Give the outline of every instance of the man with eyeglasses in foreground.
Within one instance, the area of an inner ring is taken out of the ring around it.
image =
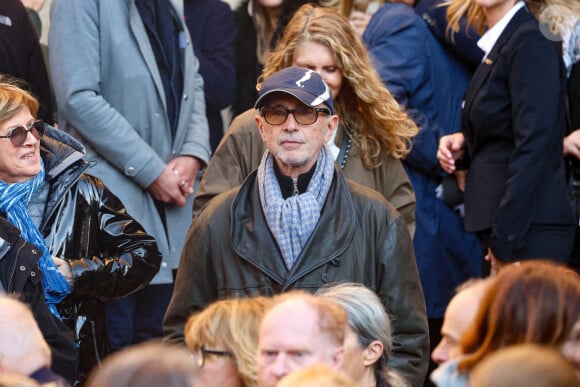
[[[258,111],[256,122],[267,148],[259,167],[238,187],[217,196],[208,203],[191,225],[182,254],[172,298],[164,320],[164,334],[169,342],[183,342],[184,324],[189,316],[219,298],[240,297],[260,294],[269,296],[293,289],[303,289],[312,293],[327,283],[348,281],[361,283],[377,292],[401,328],[394,334],[395,348],[392,356],[400,360],[395,363],[409,370],[420,368],[422,348],[429,344],[425,307],[410,235],[404,221],[391,204],[375,191],[345,179],[325,144],[339,123],[328,87],[317,73],[305,68],[289,66],[263,81],[255,107]]]

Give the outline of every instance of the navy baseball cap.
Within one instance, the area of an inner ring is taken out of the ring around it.
[[[333,101],[330,91],[319,74],[309,69],[300,67],[293,66],[281,70],[275,73],[264,81],[259,92],[259,95],[254,107],[261,108],[267,96],[276,92],[280,92],[292,95],[306,105],[311,107],[315,107],[322,103],[326,104],[333,115],[334,113]]]

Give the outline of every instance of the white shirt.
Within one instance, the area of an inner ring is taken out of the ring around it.
[[[485,60],[499,38],[513,17],[517,12],[521,8],[525,5],[525,1],[518,1],[493,27],[486,31],[478,41],[477,44],[484,52],[485,54],[482,60],[482,62]]]

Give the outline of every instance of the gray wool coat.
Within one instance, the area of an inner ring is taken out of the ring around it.
[[[192,194],[184,208],[165,204],[167,231],[164,227],[152,197],[146,189],[161,173],[172,158],[182,155],[192,155],[207,163],[210,155],[208,124],[206,119],[202,79],[198,72],[199,63],[194,55],[189,35],[181,16],[183,37],[182,58],[184,85],[176,133],[172,139],[163,87],[149,39],[134,0],[54,0],[51,8],[50,51],[51,76],[59,109],[59,127],[80,139],[87,148],[87,161],[96,161],[88,173],[99,177],[122,200],[130,214],[140,222],[147,232],[155,237],[163,257],[160,271],[151,283],[172,283],[171,269],[176,268],[188,227],[191,222]],[[182,15],[182,10],[174,3],[175,14]]]

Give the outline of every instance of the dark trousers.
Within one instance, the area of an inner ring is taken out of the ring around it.
[[[150,285],[139,291],[129,296],[113,300],[106,303],[106,324],[111,350],[114,351],[124,348],[130,345],[153,339],[162,337],[162,322],[173,291],[173,284],[164,284],[160,285]]]

